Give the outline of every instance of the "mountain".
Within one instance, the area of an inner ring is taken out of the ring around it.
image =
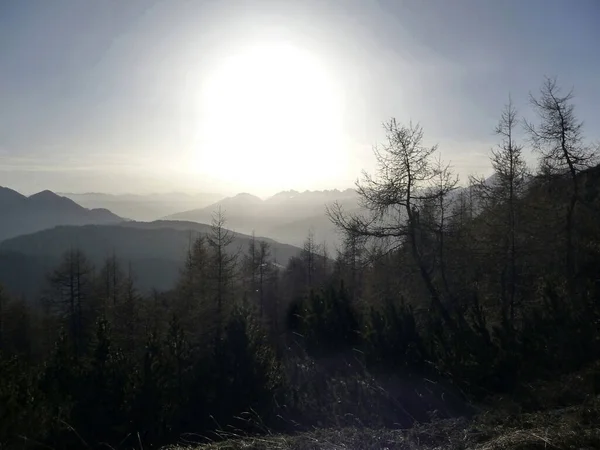
[[[27,197],[15,191],[5,187],[0,187],[0,210],[4,211],[8,208],[14,207],[22,203],[22,202],[26,201]]]
[[[116,225],[61,226],[13,238],[0,243],[0,283],[16,295],[22,294],[31,298],[39,294],[45,282],[45,274],[57,265],[64,252],[72,248],[80,248],[96,267],[101,266],[105,259],[114,254],[123,262],[126,268],[129,264],[136,276],[136,285],[142,290],[146,291],[152,288],[163,290],[172,288],[175,284],[191,241],[200,234],[204,234],[210,231],[210,226],[189,222],[156,221],[158,222],[126,222]],[[271,253],[274,260],[281,264],[286,264],[291,257],[297,255],[300,249],[286,244],[281,244],[270,239],[263,239],[271,244]],[[234,240],[227,250],[233,253],[247,249],[251,236],[235,233]]]
[[[321,214],[276,225],[268,229],[268,235],[280,242],[284,242],[298,246],[302,246],[307,237],[309,231],[312,232],[315,242],[319,244],[326,243],[329,251],[333,251],[340,243],[340,236],[339,232],[329,219],[326,214]]]
[[[338,202],[346,213],[360,213],[367,212],[359,205],[359,197],[354,189],[335,190],[307,191],[301,192],[293,190],[280,192],[264,200],[249,194],[239,194],[233,197],[229,197],[203,208],[181,212],[167,217],[170,220],[180,220],[210,223],[214,212],[221,208],[226,218],[228,227],[240,232],[268,236],[278,241],[301,247],[311,229],[317,243],[327,242],[330,252],[341,244],[341,235],[326,214],[326,206]],[[448,196],[449,200],[456,199],[466,187],[459,187]],[[487,186],[492,186],[498,181],[492,176],[484,181]]]
[[[300,192],[296,191],[283,191],[264,200],[249,194],[239,194],[233,197],[229,197],[203,208],[186,211],[168,216],[168,220],[180,220],[210,223],[214,212],[220,208],[224,213],[229,228],[245,233],[254,232],[259,235],[264,235],[292,245],[301,245],[311,228],[319,242],[326,241],[334,247],[339,241],[336,231],[326,215],[326,206],[337,201],[343,205],[346,210],[353,211],[358,208],[358,198],[356,192],[350,188],[344,191],[334,190]]]
[[[132,194],[121,194],[117,195],[100,193],[61,193],[60,195],[71,199],[87,208],[105,208],[124,218],[135,220],[150,221],[156,220],[180,211],[205,207],[222,199],[223,195],[212,193],[188,194],[176,192],[172,193],[160,193],[140,195]]]
[[[262,209],[263,200],[253,195],[246,193],[240,193],[235,196],[226,198],[202,208],[194,209],[170,215],[165,219],[170,220],[178,220],[191,221],[208,224],[211,223],[214,213],[220,209],[226,217],[229,228],[238,229],[242,232],[250,233],[253,230],[244,225],[244,221],[250,221],[254,222],[256,217]]]
[[[122,218],[105,209],[87,209],[79,205],[72,200],[58,195],[50,191],[46,190],[27,197],[7,188],[0,188],[0,212],[2,216],[0,223],[0,241],[24,234],[31,233],[61,225],[109,224],[123,222]]]

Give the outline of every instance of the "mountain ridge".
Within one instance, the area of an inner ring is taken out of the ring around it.
[[[87,208],[105,208],[122,217],[134,220],[152,221],[181,211],[211,204],[223,198],[222,194],[214,193],[188,193],[169,192],[165,193],[137,194],[128,193],[124,194],[90,193],[66,193],[62,195]]]
[[[9,188],[0,187],[0,210],[3,216],[0,222],[0,241],[21,235],[32,233],[60,225],[75,225],[117,223],[124,221],[121,217],[106,209],[87,209],[68,198],[59,195],[49,190],[44,190],[29,196],[25,196]]]
[[[235,230],[245,233],[253,232],[296,246],[300,246],[311,229],[319,242],[327,241],[334,246],[338,244],[339,240],[335,227],[330,222],[326,215],[326,206],[338,201],[346,206],[350,211],[358,208],[358,196],[353,189],[342,190],[334,189],[299,192],[295,190],[281,191],[274,195],[263,200],[250,194],[242,193],[221,200],[205,207],[181,212],[163,218],[167,220],[177,220],[192,221],[200,223],[210,223],[215,212],[220,209],[224,214],[230,227]]]

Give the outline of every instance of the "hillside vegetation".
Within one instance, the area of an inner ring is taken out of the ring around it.
[[[40,294],[45,287],[46,273],[58,265],[64,253],[72,249],[80,249],[94,266],[100,267],[107,258],[117,255],[121,261],[135,276],[136,287],[142,292],[148,293],[154,288],[161,291],[170,290],[175,286],[184,262],[185,255],[196,238],[210,231],[210,226],[191,222],[158,221],[152,222],[135,222],[131,221],[115,225],[60,226],[26,235],[19,236],[0,242],[0,281],[12,295],[22,295],[31,300]],[[300,250],[296,247],[279,243],[269,239],[264,239],[271,247],[271,255],[274,260],[284,264]],[[248,246],[251,236],[232,232],[233,239],[225,250],[231,254],[239,253]]]

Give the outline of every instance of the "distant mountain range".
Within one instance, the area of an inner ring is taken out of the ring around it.
[[[268,236],[278,241],[286,243],[300,247],[311,229],[314,233],[315,239],[319,242],[326,242],[332,247],[338,244],[339,236],[326,214],[326,205],[330,205],[337,201],[349,212],[359,211],[358,196],[352,188],[343,191],[335,190],[298,192],[294,191],[285,191],[263,200],[258,197],[245,193],[223,199],[206,207],[182,212],[168,216],[167,220],[180,220],[210,223],[214,212],[220,208],[227,220],[227,227],[243,233],[249,233],[253,231],[258,235]]]
[[[225,198],[205,207],[181,212],[167,216],[167,220],[180,220],[210,223],[214,212],[220,208],[227,220],[227,227],[243,233],[249,233],[253,231],[258,235],[267,236],[278,241],[301,247],[311,229],[314,234],[315,240],[319,243],[326,242],[332,251],[341,244],[341,236],[326,214],[326,206],[338,202],[346,213],[360,213],[367,212],[360,206],[358,193],[353,189],[341,190],[310,191],[284,191],[264,200],[247,193]],[[466,188],[459,187],[450,194],[449,199],[456,198]],[[497,181],[493,176],[483,181],[486,185],[491,186]]]
[[[106,209],[88,209],[81,206],[72,200],[47,190],[27,197],[13,190],[0,186],[0,241],[20,235],[32,233],[59,225],[113,224],[123,222],[122,218]]]
[[[189,194],[174,192],[172,193],[160,193],[140,195],[134,194],[121,194],[117,195],[101,193],[62,193],[58,194],[70,199],[87,208],[102,208],[107,209],[124,218],[141,221],[151,221],[159,219],[174,213],[189,209],[200,208],[207,206],[222,199],[223,195],[212,193]]]
[[[311,229],[314,233],[315,239],[320,242],[327,242],[332,248],[337,245],[339,238],[337,232],[326,215],[325,207],[336,201],[342,203],[347,211],[358,211],[358,197],[353,189],[342,190],[307,191],[301,192],[292,190],[280,192],[264,200],[249,193],[241,193],[232,197],[223,198],[220,194],[207,193],[191,195],[180,193],[137,195],[132,194],[116,195],[97,193],[68,193],[60,194],[87,208],[105,208],[125,219],[144,221],[151,221],[160,219],[189,221],[210,224],[214,213],[220,208],[226,216],[228,228],[247,234],[254,232],[258,235],[270,237],[278,241],[298,246],[302,244]]]
[[[196,235],[208,233],[214,212],[221,208],[227,219],[226,227],[237,232],[229,251],[238,252],[247,249],[251,231],[271,244],[273,260],[283,265],[300,252],[300,247],[311,228],[317,241],[332,244],[336,239],[335,231],[325,213],[325,206],[339,200],[349,211],[357,209],[357,198],[354,190],[338,191],[290,191],[282,192],[264,200],[250,194],[244,193],[208,204],[209,199],[220,198],[216,193],[189,197],[184,194],[158,194],[147,196],[114,196],[96,193],[70,194],[71,198],[48,191],[26,196],[7,188],[0,188],[0,282],[15,294],[35,298],[45,284],[46,274],[57,265],[63,253],[71,248],[80,248],[98,268],[108,256],[114,254],[133,269],[137,276],[137,285],[144,290],[155,288],[161,290],[173,287],[185,259],[185,252]],[[171,215],[170,219],[147,222],[124,219],[142,215],[152,216],[166,209],[203,202],[206,206]],[[117,206],[122,216],[104,208],[87,208],[75,202],[74,197],[87,205]]]
[[[136,285],[142,290],[146,291],[152,288],[163,290],[173,288],[184,262],[187,250],[197,235],[210,232],[210,226],[191,222],[155,221],[157,222],[123,222],[117,225],[61,226],[6,240],[0,243],[0,282],[12,293],[32,298],[38,295],[45,283],[46,273],[56,267],[63,253],[72,248],[80,248],[96,267],[100,267],[106,258],[115,255],[122,261],[126,268],[130,265],[136,277]],[[271,252],[272,260],[285,265],[291,257],[299,254],[300,248],[276,242],[270,239],[263,239],[271,244]],[[245,252],[252,237],[235,232],[233,242],[228,248],[229,253]]]
[[[134,269],[141,289],[155,288],[161,290],[173,287],[183,263],[186,250],[196,235],[209,232],[214,213],[220,209],[226,217],[226,228],[237,232],[229,251],[234,252],[247,248],[252,232],[271,243],[273,259],[284,266],[292,256],[297,254],[311,229],[318,244],[326,242],[332,254],[340,242],[340,236],[326,214],[326,206],[338,201],[348,213],[360,212],[359,198],[355,190],[305,191],[284,191],[264,200],[247,193],[221,199],[217,194],[200,194],[196,196],[181,194],[155,194],[147,196],[126,195],[116,196],[95,193],[81,194],[70,194],[70,199],[47,190],[27,197],[13,190],[0,187],[0,282],[14,293],[33,297],[38,294],[44,283],[47,272],[56,266],[64,252],[71,248],[80,248],[97,267],[113,253]],[[126,220],[122,217],[142,216],[151,217],[163,211],[190,204],[196,205],[205,202],[206,206],[168,215],[164,220],[142,221]],[[87,208],[76,203],[73,197],[89,205],[112,205],[119,208],[121,216],[104,208]],[[216,202],[208,203],[211,198],[219,198]]]

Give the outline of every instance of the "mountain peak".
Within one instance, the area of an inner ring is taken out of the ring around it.
[[[233,198],[246,198],[251,199],[249,198],[255,199],[259,199],[260,201],[260,198],[252,194],[246,192],[242,192],[235,195]]]
[[[28,197],[27,201],[33,205],[36,205],[42,207],[50,207],[54,208],[59,206],[67,208],[71,210],[83,210],[85,209],[78,204],[72,200],[66,197],[61,196],[49,190],[44,190]]]
[[[29,195],[29,199],[47,199],[64,198],[49,190],[44,190],[30,196]]]
[[[0,186],[0,195],[8,197],[9,196],[17,198],[26,198],[25,196],[14,190],[7,187]]]
[[[9,188],[3,187],[0,186],[0,207],[5,208],[12,207],[19,204],[24,201],[28,198],[18,192],[13,190]]]
[[[300,193],[297,191],[292,189],[292,190],[281,191],[273,195],[273,197],[280,196],[298,195]]]
[[[0,189],[0,204],[6,212],[0,221],[0,241],[16,236],[28,234],[62,225],[77,225],[112,223],[120,223],[123,219],[107,210],[103,209],[90,210],[85,208],[68,198],[59,195],[49,190],[42,191],[28,197],[23,196],[8,189]]]
[[[250,202],[255,203],[262,203],[263,201],[262,199],[252,194],[248,193],[239,193],[234,196],[223,200],[223,201],[217,203],[228,203],[232,201],[234,202],[241,201],[245,202],[246,203]]]

